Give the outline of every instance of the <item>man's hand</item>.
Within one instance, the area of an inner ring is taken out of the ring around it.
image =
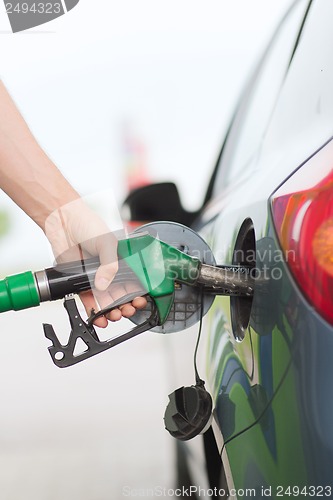
[[[135,314],[136,310],[144,308],[148,302],[139,294],[144,292],[131,283],[112,285],[112,281],[118,269],[117,247],[118,243],[116,238],[99,216],[88,207],[81,199],[77,199],[51,214],[48,218],[45,225],[45,233],[51,244],[57,263],[71,262],[89,259],[94,256],[99,256],[100,264],[95,276],[95,281],[92,285],[92,290],[81,293],[80,297],[89,317],[92,309],[97,311],[111,305],[114,301],[131,293],[138,291],[138,297],[131,301],[113,310],[105,317],[101,317],[95,320],[96,325],[103,328],[107,326],[108,320],[117,321],[124,317],[129,318]]]

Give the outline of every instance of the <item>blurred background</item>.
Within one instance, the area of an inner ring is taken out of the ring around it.
[[[95,208],[101,212],[113,227],[118,224],[116,211],[129,190],[141,184],[162,181],[176,181],[185,207],[193,211],[201,206],[209,179],[238,96],[250,71],[291,0],[209,0],[204,3],[194,0],[159,2],[155,0],[80,0],[77,7],[64,16],[33,30],[12,35],[3,2],[0,6],[0,75],[39,142],[69,180],[83,196],[92,197]],[[163,415],[168,393],[184,381],[170,380],[167,375],[169,342],[155,334],[149,333],[83,364],[63,371],[53,366],[47,352],[41,322],[53,322],[57,331],[66,334],[68,327],[62,304],[58,303],[19,313],[5,313],[0,319],[0,371],[2,375],[0,386],[0,492],[4,500],[105,500],[122,498],[122,487],[143,488],[173,485],[173,441],[163,429]],[[0,191],[0,255],[2,276],[29,269],[36,270],[52,265],[52,254],[43,233]]]

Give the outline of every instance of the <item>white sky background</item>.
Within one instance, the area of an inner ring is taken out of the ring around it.
[[[197,209],[202,201],[224,133],[237,98],[248,73],[261,52],[282,15],[290,4],[290,0],[174,0],[82,0],[72,11],[52,22],[24,33],[12,34],[3,5],[0,1],[0,75],[40,143],[74,186],[84,195],[96,193],[103,189],[112,189],[119,204],[125,195],[122,169],[124,165],[121,130],[124,123],[128,123],[144,141],[148,152],[148,165],[153,181],[172,180],[178,184],[185,207]],[[12,226],[11,233],[0,241],[1,274],[14,270],[25,270],[25,266],[41,268],[51,263],[51,255],[42,232],[0,192],[0,207],[10,207]]]

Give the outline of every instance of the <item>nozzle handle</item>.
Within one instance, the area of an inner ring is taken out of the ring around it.
[[[143,324],[139,325],[127,332],[105,341],[100,340],[93,326],[89,321],[85,322],[81,317],[77,308],[74,298],[69,297],[64,300],[64,306],[68,314],[71,326],[71,330],[67,344],[62,345],[55,332],[52,325],[48,324],[43,325],[45,337],[49,339],[52,343],[48,350],[55,365],[62,368],[71,366],[113,347],[156,326],[158,319],[157,311],[154,308],[151,315]],[[78,339],[85,344],[85,348],[81,353],[76,353],[76,348]]]

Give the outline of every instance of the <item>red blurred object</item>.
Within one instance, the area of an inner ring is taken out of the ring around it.
[[[123,133],[123,144],[125,177],[127,190],[129,192],[137,188],[151,183],[148,166],[147,165],[147,153],[145,145],[139,137],[126,126]]]

